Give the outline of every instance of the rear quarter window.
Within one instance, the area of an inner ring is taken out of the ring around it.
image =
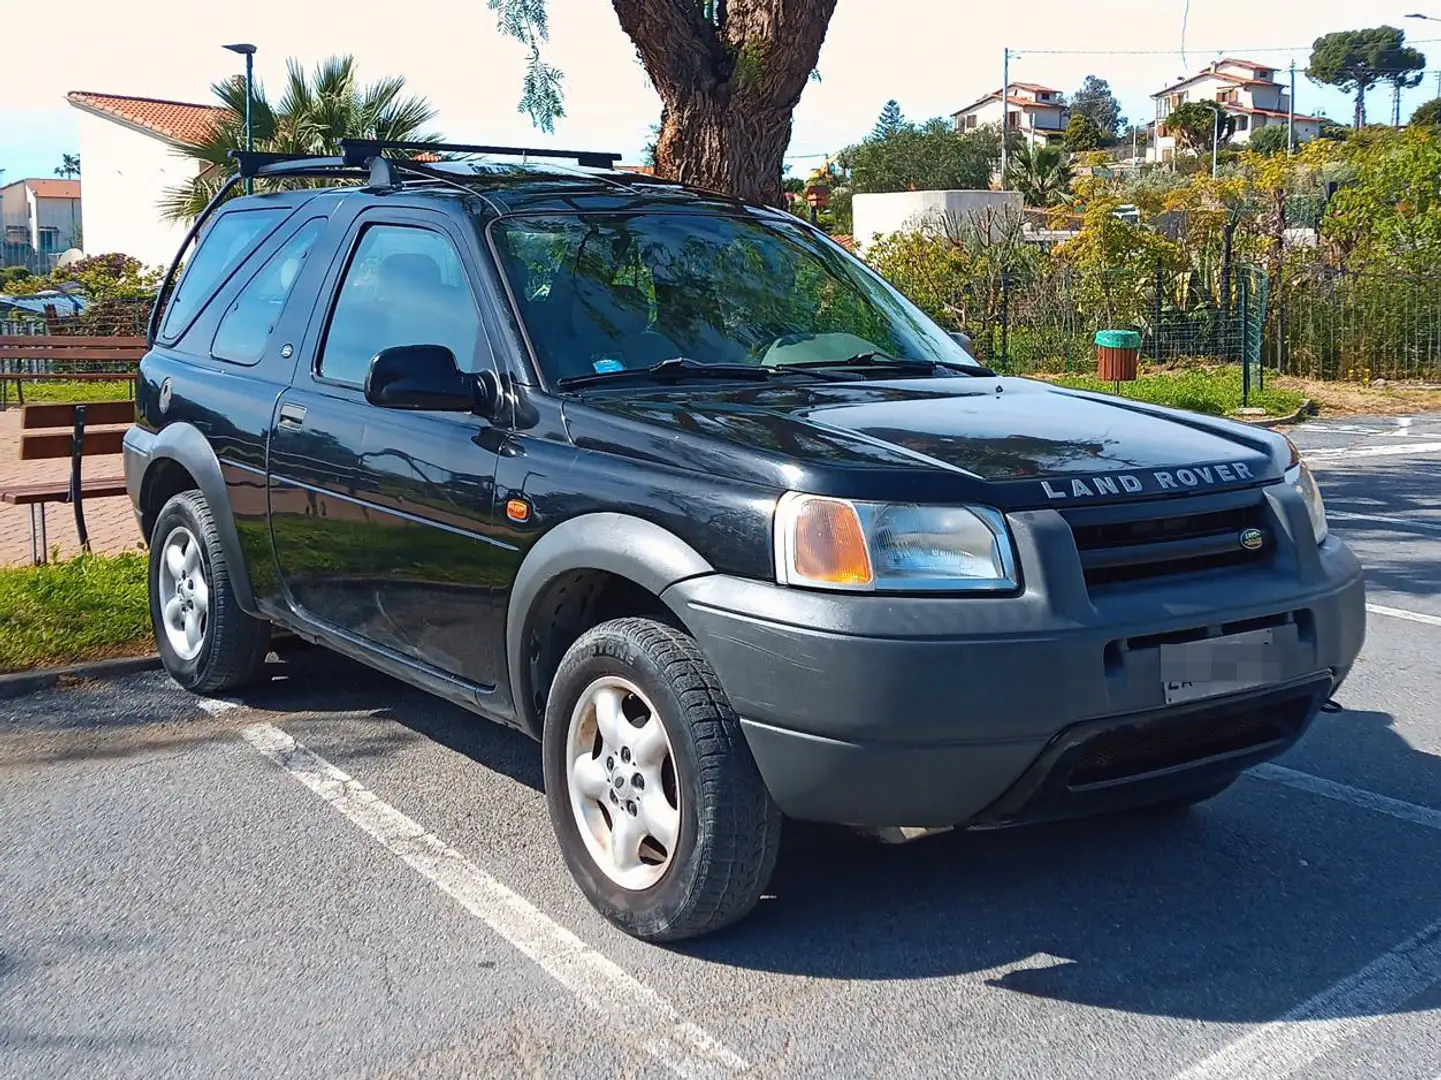
[[[262,240],[290,214],[293,207],[230,211],[223,214],[204,232],[168,306],[161,334],[164,339],[173,341],[182,333],[230,274]]]

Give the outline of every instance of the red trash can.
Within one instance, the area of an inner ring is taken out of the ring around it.
[[[1139,332],[1126,330],[1102,330],[1095,335],[1097,350],[1097,377],[1102,380],[1115,383],[1136,380],[1141,340]]]

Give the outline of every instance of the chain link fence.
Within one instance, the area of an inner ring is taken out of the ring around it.
[[[1087,272],[1068,267],[1048,267],[1039,272],[998,274],[993,281],[977,282],[962,290],[966,329],[973,339],[978,359],[1001,371],[1014,374],[1087,372],[1095,369],[1094,334],[1100,330],[1133,330],[1141,333],[1143,358],[1157,363],[1197,362],[1246,364],[1248,371],[1260,367],[1269,296],[1267,274],[1252,266],[1234,266],[1210,279],[1194,271],[1174,272],[1159,266],[1149,270],[1121,269]]]
[[[1366,382],[1376,380],[1441,383],[1441,277],[1378,273],[1350,273],[1317,268],[1282,276],[1274,312],[1266,327],[1265,361],[1272,371],[1315,379]]]

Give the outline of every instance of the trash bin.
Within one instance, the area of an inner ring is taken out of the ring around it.
[[[1117,383],[1136,379],[1141,340],[1139,332],[1126,330],[1102,330],[1095,335],[1097,350],[1097,377],[1102,380]]]

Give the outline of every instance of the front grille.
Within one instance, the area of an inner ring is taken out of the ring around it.
[[[1066,782],[1070,788],[1124,780],[1167,769],[1195,764],[1203,760],[1296,739],[1316,699],[1309,689],[1287,699],[1258,706],[1254,701],[1234,703],[1194,712],[1178,720],[1153,722],[1144,726],[1107,731],[1084,743]]]
[[[1276,543],[1275,531],[1269,526],[1263,494],[1254,489],[1168,502],[1080,508],[1062,512],[1072,530],[1088,587],[1102,587],[1140,580],[1264,563],[1272,557]],[[1262,547],[1250,551],[1240,543],[1242,534],[1251,528],[1262,532]]]

